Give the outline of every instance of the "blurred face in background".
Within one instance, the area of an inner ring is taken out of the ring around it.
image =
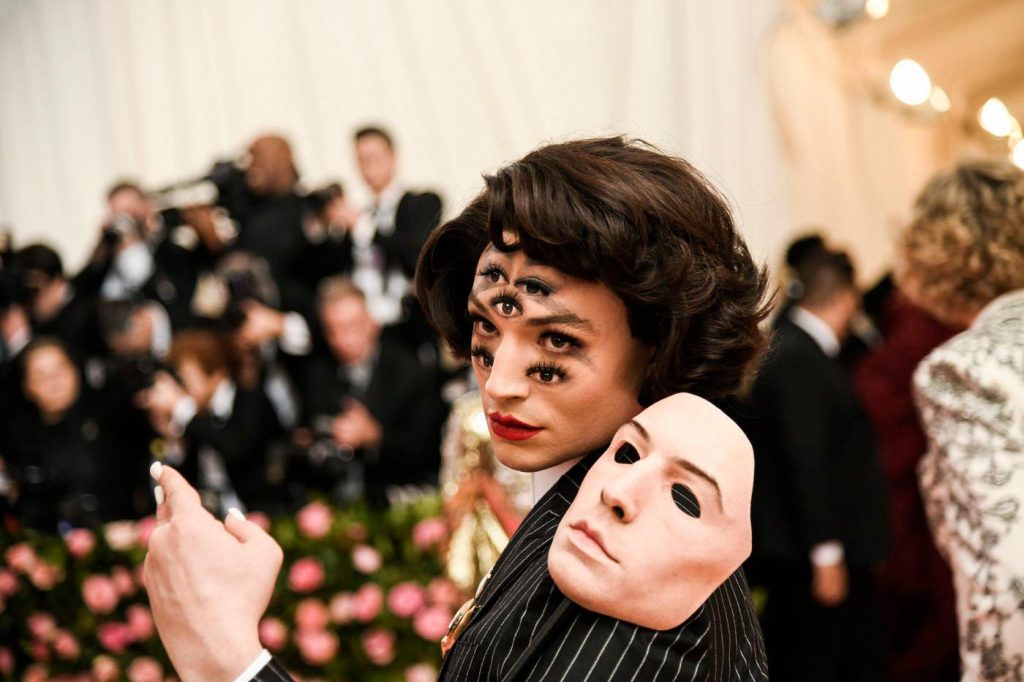
[[[185,390],[196,402],[200,409],[207,407],[219,385],[228,378],[226,371],[215,371],[211,373],[206,372],[196,358],[185,356],[178,361],[176,370]]]
[[[358,139],[355,144],[357,162],[361,175],[374,194],[380,194],[393,181],[395,173],[395,158],[394,151],[387,141],[379,135],[369,134]]]
[[[108,201],[108,207],[110,215],[124,214],[133,218],[139,225],[146,226],[153,215],[153,207],[149,200],[139,192],[132,188],[125,188],[116,192]]]
[[[250,190],[258,196],[284,196],[291,192],[297,180],[292,152],[289,144],[285,139],[278,136],[265,136],[256,139],[249,147],[249,164],[246,174],[246,182]]]
[[[78,375],[73,364],[65,352],[57,346],[42,346],[32,350],[25,360],[24,392],[29,401],[37,406],[46,421],[57,421],[77,401],[80,386]]]
[[[539,471],[606,445],[618,427],[642,409],[637,400],[652,350],[631,336],[625,304],[604,284],[580,280],[528,259],[522,251],[504,253],[491,246],[480,257],[467,309],[473,323],[472,360],[491,434],[494,453],[503,464],[519,471]]]
[[[368,360],[376,347],[380,329],[378,323],[372,318],[362,297],[354,293],[334,300],[326,302],[321,306],[321,317],[325,339],[334,356],[345,365],[356,365]]]

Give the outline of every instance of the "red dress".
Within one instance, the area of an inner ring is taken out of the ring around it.
[[[954,591],[949,567],[936,549],[929,530],[918,484],[917,465],[926,449],[926,442],[912,396],[912,373],[919,363],[929,352],[952,336],[953,332],[910,303],[897,292],[886,301],[883,329],[883,344],[860,361],[854,372],[854,384],[875,428],[884,471],[888,504],[891,548],[879,576],[879,586],[888,632],[889,647],[888,668],[892,682],[959,680],[959,663]]]

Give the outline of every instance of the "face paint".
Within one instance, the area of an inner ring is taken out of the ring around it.
[[[584,480],[577,497],[561,521],[549,553],[549,570],[557,586],[571,599],[589,610],[653,629],[664,630],[680,625],[749,557],[751,542],[749,512],[753,478],[752,448],[740,429],[713,405],[693,395],[678,394],[655,403],[620,428],[607,451],[596,462]]]

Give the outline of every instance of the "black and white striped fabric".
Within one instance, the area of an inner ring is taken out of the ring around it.
[[[293,678],[290,675],[277,660],[273,659],[256,674],[251,680],[251,682],[293,682]]]
[[[547,555],[557,526],[576,495],[581,481],[600,454],[596,451],[578,463],[531,510],[501,556],[480,599],[480,608],[445,660],[439,679],[452,682],[485,680],[576,681],[606,681],[655,682],[671,680],[729,681],[768,680],[767,667],[762,638],[744,576],[740,570],[728,579],[685,624],[668,631],[651,630],[589,612],[568,600],[555,586],[547,570]]]

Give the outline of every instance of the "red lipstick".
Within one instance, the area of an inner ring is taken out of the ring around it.
[[[488,419],[491,431],[493,435],[508,441],[522,441],[532,437],[541,431],[542,427],[534,426],[520,421],[511,416],[502,415],[496,411],[488,415]]]

